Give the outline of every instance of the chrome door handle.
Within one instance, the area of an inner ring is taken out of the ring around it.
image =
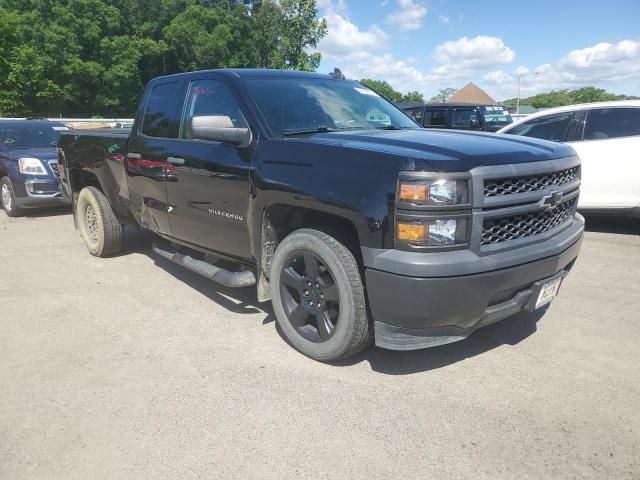
[[[130,159],[141,159],[142,157],[142,155],[137,153],[130,152],[125,156]]]
[[[185,164],[185,160],[183,158],[175,157],[167,157],[166,161],[174,165],[183,165]]]

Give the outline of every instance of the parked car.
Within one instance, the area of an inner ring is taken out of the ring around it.
[[[485,105],[461,103],[445,103],[441,104],[404,104],[400,107],[421,125],[427,128],[440,128],[464,130],[473,130],[494,132],[513,122],[511,116],[506,107],[498,105]]]
[[[549,109],[532,115],[501,129],[499,133],[524,136],[566,143],[574,148],[581,159],[583,172],[579,209],[588,213],[605,213],[640,216],[640,100],[630,100],[576,105]]]
[[[314,359],[326,361],[347,357],[367,346],[373,337],[380,347],[405,350],[434,346],[463,339],[477,329],[525,310],[537,310],[551,301],[578,254],[585,224],[575,211],[580,181],[580,162],[571,147],[539,140],[525,140],[474,132],[432,131],[421,128],[399,109],[359,82],[314,73],[238,69],[195,72],[157,78],[146,87],[131,133],[90,132],[61,135],[59,150],[64,191],[72,199],[75,220],[90,254],[101,257],[117,254],[123,248],[123,224],[139,225],[158,234],[153,249],[158,255],[228,287],[256,286],[259,301],[271,300],[281,332],[294,347]]]
[[[29,209],[64,205],[69,203],[62,196],[59,186],[56,146],[60,133],[69,129],[61,123],[38,119],[36,120],[0,120],[0,204],[7,214],[12,217],[20,215]]]

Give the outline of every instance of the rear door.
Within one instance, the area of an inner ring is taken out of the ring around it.
[[[582,163],[582,180],[580,202],[580,208],[631,208],[640,205],[640,108],[611,107],[591,109],[587,111],[582,140],[566,142],[577,151]]]
[[[186,87],[186,98],[181,118],[180,139],[172,145],[171,154],[174,159],[173,169],[167,176],[167,198],[172,210],[169,217],[172,237],[189,243],[239,258],[251,259],[247,214],[249,207],[251,158],[254,146],[243,147],[221,142],[193,139],[190,126],[192,118],[211,116],[228,118],[234,127],[246,128],[248,124],[233,86],[222,76],[209,73],[191,77]]]
[[[166,175],[176,168],[169,162],[178,141],[180,114],[183,102],[184,80],[174,78],[151,83],[142,102],[138,118],[127,147],[126,168],[132,210],[139,223],[153,231],[170,235],[169,216],[172,207],[167,203]]]

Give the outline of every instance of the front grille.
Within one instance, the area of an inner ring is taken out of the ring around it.
[[[573,199],[565,202],[552,209],[545,210],[510,216],[503,217],[491,218],[484,220],[481,241],[481,245],[488,245],[506,241],[519,239],[546,232],[566,222],[572,218],[573,211],[577,200]]]
[[[560,186],[568,184],[576,180],[578,173],[578,166],[544,174],[526,176],[484,180],[484,197],[491,197],[530,192],[539,191],[551,186]]]
[[[49,161],[48,163],[53,172],[58,179],[60,177],[58,165],[57,161],[53,160],[55,161]]]

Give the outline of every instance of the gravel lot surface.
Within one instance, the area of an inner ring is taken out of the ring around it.
[[[71,216],[62,210],[12,220],[0,211],[0,479],[249,478],[368,478],[640,478],[640,221],[590,220],[580,259],[545,315],[521,315],[478,331],[464,342],[422,351],[402,353],[373,349],[338,365],[319,364],[297,353],[278,336],[270,307],[256,304],[254,290],[234,291],[222,288],[153,256],[148,234],[130,233],[127,253],[114,259],[91,258],[73,227]]]

